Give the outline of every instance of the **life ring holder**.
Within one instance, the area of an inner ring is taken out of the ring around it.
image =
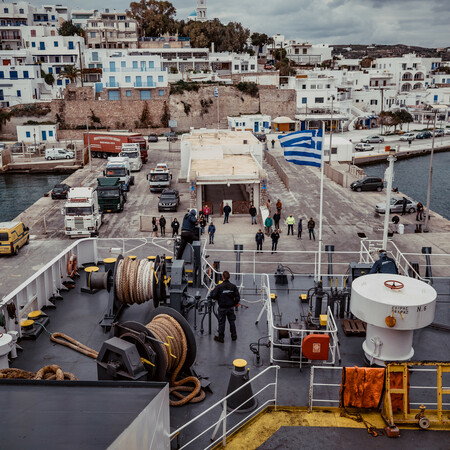
[[[74,254],[72,254],[69,259],[67,265],[67,273],[68,277],[73,278],[77,273],[77,256]]]
[[[403,288],[404,288],[404,283],[401,282],[396,280],[386,280],[384,283],[385,286],[392,290],[399,290]]]

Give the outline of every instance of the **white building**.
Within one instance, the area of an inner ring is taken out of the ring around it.
[[[353,146],[352,142],[345,138],[339,135],[333,134],[331,141],[331,162],[351,162],[353,154]],[[330,136],[326,135],[323,140],[324,158],[325,161],[330,161]]]
[[[24,49],[13,53],[10,51],[0,51],[0,106],[3,107],[13,106],[19,104],[23,104],[32,103],[41,99],[42,93],[46,90],[44,81],[41,74],[39,65],[32,64],[30,57]]]
[[[72,23],[76,26],[81,28],[84,29],[87,27],[88,20],[92,18],[94,15],[98,13],[98,10],[94,9],[89,10],[77,9],[78,10],[73,9],[71,12],[71,17]]]
[[[271,130],[271,116],[267,115],[257,114],[252,115],[244,115],[233,117],[227,116],[228,124],[228,128],[232,131],[249,131],[257,133],[269,133]]]
[[[298,64],[305,65],[313,65],[315,66],[332,59],[332,48],[327,44],[313,44],[305,42],[302,43],[294,40],[289,40],[285,43],[286,57]]]
[[[47,143],[51,144],[57,142],[57,134],[58,124],[41,124],[39,125],[25,125],[16,127],[17,131],[17,140],[26,144],[38,145],[42,143]]]
[[[207,11],[206,0],[197,0],[197,5],[196,10],[195,10],[189,15],[188,20],[190,20],[204,22],[208,20],[207,15]]]
[[[36,11],[36,7],[31,5],[26,2],[17,2],[13,3],[2,3],[0,7],[0,26],[10,26],[33,25],[33,15]]]
[[[156,89],[153,95],[162,96],[166,93],[161,89],[168,86],[168,80],[167,71],[162,68],[161,57],[154,55],[141,55],[129,54],[118,52],[117,54],[113,54],[103,60],[103,72],[101,80],[102,89],[112,90],[108,92],[108,99],[112,100],[119,99],[119,92],[116,88],[123,88],[128,89],[135,88],[140,90],[140,99],[144,100],[152,98],[152,89]],[[96,91],[100,91],[99,87],[97,87]]]
[[[257,60],[257,55],[250,56],[248,53],[237,54],[239,53],[225,52],[219,53],[209,53],[209,61],[212,71],[220,75],[232,73],[230,74],[250,73],[258,71]]]

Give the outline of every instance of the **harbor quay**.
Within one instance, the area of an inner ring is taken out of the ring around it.
[[[262,254],[256,254],[255,233],[263,227],[260,210],[257,225],[251,225],[250,214],[231,215],[229,223],[223,224],[223,216],[214,212],[210,219],[216,226],[214,245],[207,244],[207,252],[211,263],[216,258],[222,259],[222,269],[234,270],[235,258],[234,251],[235,245],[242,245],[245,253],[244,264],[241,269],[248,272],[265,270],[273,273],[279,263],[296,265],[294,271],[301,273],[308,263],[314,262],[315,254],[319,248],[320,169],[287,163],[282,157],[281,149],[275,148],[271,153],[280,156],[279,160],[288,179],[289,190],[266,158],[262,165],[267,174],[267,194],[274,206],[279,198],[283,204],[281,215],[281,230],[277,253],[271,254],[271,238],[266,235]],[[134,173],[135,183],[128,194],[123,213],[104,214],[99,239],[160,239],[170,249],[172,232],[170,224],[174,216],[181,222],[185,213],[191,206],[189,184],[177,181],[180,168],[180,153],[175,145],[170,153],[163,146],[150,149],[148,162],[140,171]],[[323,197],[322,252],[326,245],[333,245],[336,253],[343,252],[353,253],[356,262],[361,243],[361,235],[371,240],[382,240],[385,215],[376,213],[374,208],[377,203],[385,201],[386,192],[355,192],[332,181],[325,176]],[[64,232],[63,200],[53,200],[47,194],[18,216],[15,220],[22,220],[30,229],[30,245],[23,247],[17,256],[0,258],[0,297],[4,296],[17,287],[71,242]],[[399,215],[404,228],[404,234],[393,234],[389,238],[401,252],[411,254],[411,262],[419,261],[423,265],[422,247],[431,247],[433,255],[450,255],[450,221],[431,210],[428,233],[419,232],[424,223],[416,221],[416,214]],[[158,193],[150,193],[146,175],[155,164],[164,160],[174,174],[172,186],[180,192],[180,204],[177,212],[162,213],[167,220],[166,237],[152,235],[151,219],[160,217],[158,210]],[[102,176],[107,161],[101,159],[92,159],[92,171],[88,165],[71,174],[64,182],[70,186],[96,186],[98,177]],[[287,236],[286,219],[291,213],[295,219],[294,235]],[[316,222],[315,240],[308,238],[307,223],[311,217]],[[302,219],[303,228],[302,239],[297,238],[298,219]],[[322,273],[326,273],[326,254],[322,253]],[[302,261],[294,261],[298,256],[289,252],[302,252]],[[441,263],[441,270],[446,277],[446,263]],[[341,264],[348,264],[348,253]],[[339,265],[339,256],[335,256],[335,263]],[[218,249],[229,253],[225,257]],[[343,265],[338,271],[345,272]]]

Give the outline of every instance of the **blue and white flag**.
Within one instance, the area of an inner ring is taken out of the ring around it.
[[[278,136],[280,143],[284,150],[284,156],[287,161],[300,165],[306,165],[318,167],[321,167],[322,151],[322,129],[316,130],[306,130]]]
[[[216,99],[217,98],[219,97],[219,91],[217,85],[214,91],[214,95]]]

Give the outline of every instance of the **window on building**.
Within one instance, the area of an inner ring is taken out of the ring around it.
[[[30,131],[26,131],[26,136],[27,138],[31,138],[31,132]]]
[[[53,14],[51,17],[52,22],[53,21],[55,20],[55,16]]]
[[[137,69],[138,67],[138,63],[137,61],[133,61],[132,63],[132,67],[133,69]]]
[[[131,76],[126,76],[125,79],[126,84],[127,83],[131,83]]]
[[[24,9],[20,8],[22,9],[19,9],[19,14],[24,14]]]
[[[307,50],[305,47],[303,50],[303,54],[307,54]]]
[[[130,26],[129,22],[126,22],[125,24],[125,28],[129,28]]]
[[[29,73],[28,71],[24,71],[23,73],[23,77],[26,79],[30,78],[29,77]]]
[[[126,97],[131,97],[131,90],[126,90]]]
[[[121,61],[121,67],[126,67],[126,61]]]
[[[66,79],[65,82],[66,85],[68,85],[70,80],[68,79]]]
[[[235,70],[239,70],[239,65],[236,65],[234,66]]]
[[[406,70],[407,64],[405,63],[403,64],[402,65],[402,70]]]
[[[302,89],[306,90],[307,86],[308,85],[304,84],[302,85]]]
[[[16,71],[10,71],[10,79],[18,79],[18,72]]]
[[[164,90],[159,90],[159,96],[164,96]]]
[[[96,32],[90,32],[90,38],[95,38],[96,36]]]
[[[91,63],[89,65],[88,63],[88,68],[91,68],[89,69],[94,68],[95,68],[95,65]]]
[[[307,104],[307,97],[303,97],[302,100],[302,104]]]
[[[331,149],[331,153],[332,155],[336,155],[337,153],[337,147],[332,147]]]
[[[51,30],[51,36],[55,36],[55,31],[53,30]]]
[[[152,69],[154,68],[154,61],[149,61],[149,68]]]
[[[58,41],[54,41],[54,47],[58,47],[59,44]]]
[[[32,42],[31,45],[33,48],[36,47],[36,43],[34,42]]]
[[[330,89],[331,87],[330,83],[329,85],[328,83],[326,86],[327,89]]]
[[[49,136],[52,137],[53,137],[54,134],[52,130],[49,130],[48,133]]]
[[[250,70],[254,70],[255,69],[255,65],[253,63],[250,67]]]
[[[21,91],[19,90],[17,90],[17,97],[21,97]]]
[[[119,91],[117,90],[112,90],[108,91],[108,100],[115,100],[113,101],[119,100]]]
[[[310,89],[316,89],[316,85],[315,84],[311,84]]]
[[[51,67],[48,68],[48,73],[53,73],[53,68]]]
[[[74,43],[73,41],[69,41],[68,44],[68,48],[69,50],[73,50],[74,48]]]
[[[371,105],[377,105],[378,101],[376,99],[372,99],[370,102]]]
[[[4,71],[0,71],[0,79],[4,79]]]
[[[55,69],[55,73],[58,74],[60,73],[61,69],[60,67],[56,67]]]
[[[149,90],[141,90],[140,93],[140,99],[143,100],[147,100],[151,99],[151,91]]]
[[[98,56],[98,52],[92,52],[92,61],[97,61],[99,60]]]
[[[324,103],[324,98],[322,97],[316,97],[315,99],[315,103],[317,104]]]
[[[39,49],[41,50],[45,50],[45,44],[44,42],[40,42],[39,45]]]
[[[31,35],[30,33],[31,37],[36,37],[36,30],[31,30]]]
[[[4,8],[4,13],[8,13],[9,12],[8,8]]]

